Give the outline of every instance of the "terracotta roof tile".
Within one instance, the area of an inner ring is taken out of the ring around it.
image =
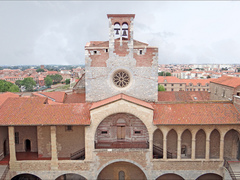
[[[64,102],[65,103],[85,103],[85,93],[73,93],[71,94],[67,94],[66,98]]]
[[[47,97],[51,99],[56,102],[63,103],[65,99],[66,95],[66,94],[67,93],[58,91],[56,92],[40,92],[34,93],[32,94],[36,95],[40,96],[38,95],[45,97]]]
[[[232,87],[236,88],[236,87],[240,86],[240,78],[238,77],[223,76],[221,77],[220,78],[211,80],[212,83],[222,84],[223,85]]]
[[[8,126],[11,125],[90,125],[90,114],[89,110],[91,105],[90,103],[66,104],[54,104],[56,105],[44,104],[47,98],[36,97],[22,98],[23,97],[17,98],[13,98],[9,97],[1,107],[0,112],[0,124]]]
[[[0,94],[0,106],[8,99],[6,98],[13,97],[19,97],[19,95],[9,92],[5,92],[7,93]]]
[[[151,104],[141,100],[135,98],[130,96],[128,96],[124,94],[119,94],[117,95],[116,95],[112,97],[106,99],[93,103],[90,109],[91,110],[99,107],[122,99],[136,104],[152,109],[153,109],[152,105]]]
[[[162,91],[158,92],[158,102],[167,101],[183,102],[194,101],[205,101],[210,100],[210,93],[209,93],[206,91]]]
[[[155,125],[162,124],[173,124],[177,125],[184,124],[235,124],[240,124],[240,114],[234,106],[233,104],[229,103],[184,103],[178,104],[180,103],[176,103],[174,104],[153,104],[154,110],[154,118],[153,122]]]

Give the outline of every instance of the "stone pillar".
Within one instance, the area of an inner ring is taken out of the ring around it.
[[[85,160],[92,160],[93,158],[93,152],[95,148],[95,144],[94,139],[95,134],[91,131],[93,131],[93,128],[90,126],[86,126],[85,129]]]
[[[52,126],[50,127],[51,137],[51,169],[56,170],[58,169],[58,162],[57,151],[57,147],[56,132],[56,126]]]
[[[10,169],[14,166],[14,162],[15,164],[17,160],[16,157],[15,142],[15,134],[14,127],[10,126],[8,128],[9,139],[9,143],[10,159],[9,161]]]
[[[178,138],[177,147],[177,159],[181,159],[181,135],[178,134]]]
[[[166,160],[167,158],[167,141],[166,136],[167,135],[163,134],[163,160]]]
[[[224,137],[221,136],[220,141],[220,155],[219,159],[222,160],[224,159]]]
[[[205,159],[208,160],[209,160],[210,150],[210,140],[208,135],[206,138],[206,150]]]
[[[192,138],[192,148],[191,159],[194,160],[195,160],[196,144],[196,140],[194,136]]]

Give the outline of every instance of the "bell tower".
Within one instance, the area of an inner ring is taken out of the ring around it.
[[[109,41],[91,41],[85,45],[85,79],[86,101],[94,102],[108,98],[121,93],[143,100],[153,102],[157,101],[158,95],[157,87],[158,83],[158,48],[148,46],[148,44],[133,39],[133,21],[136,15],[132,14],[109,14],[107,15],[109,22]]]

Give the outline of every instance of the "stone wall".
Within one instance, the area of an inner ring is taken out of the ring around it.
[[[85,126],[71,126],[72,128],[72,130],[67,130],[67,127],[65,126],[57,126],[57,133],[56,137],[57,139],[57,143],[58,157],[70,157],[70,154],[75,152],[83,148],[84,148],[85,144],[84,139],[85,141],[84,130]]]
[[[210,86],[210,93],[211,91],[210,98],[212,100],[226,100],[233,99],[234,92],[234,88],[232,87],[227,86],[213,83],[211,81]]]
[[[26,150],[26,145],[25,143],[27,139],[30,140],[31,146],[31,152],[38,152],[37,134],[37,127],[35,126],[16,126],[15,129],[15,133],[18,132],[19,134],[19,144],[16,144],[16,152],[25,152]]]
[[[41,157],[51,157],[51,145],[50,130],[50,126],[38,126],[37,128],[38,144],[38,156]]]

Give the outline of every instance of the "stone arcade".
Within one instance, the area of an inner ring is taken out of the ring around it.
[[[238,161],[240,157],[239,145],[240,119],[240,114],[232,103],[228,101],[163,102],[158,102],[158,93],[157,89],[158,79],[157,69],[158,61],[158,48],[149,46],[145,43],[140,42],[133,39],[133,26],[134,14],[108,14],[109,26],[109,41],[92,41],[85,46],[86,66],[86,72],[75,88],[75,92],[82,92],[85,87],[86,98],[85,102],[49,104],[47,97],[9,97],[1,101],[0,116],[0,163],[9,165],[4,174],[6,179],[32,178],[44,180],[83,179],[155,179],[159,180],[166,179],[185,179],[189,180],[218,179],[231,179],[230,175],[224,164],[224,159]]]

